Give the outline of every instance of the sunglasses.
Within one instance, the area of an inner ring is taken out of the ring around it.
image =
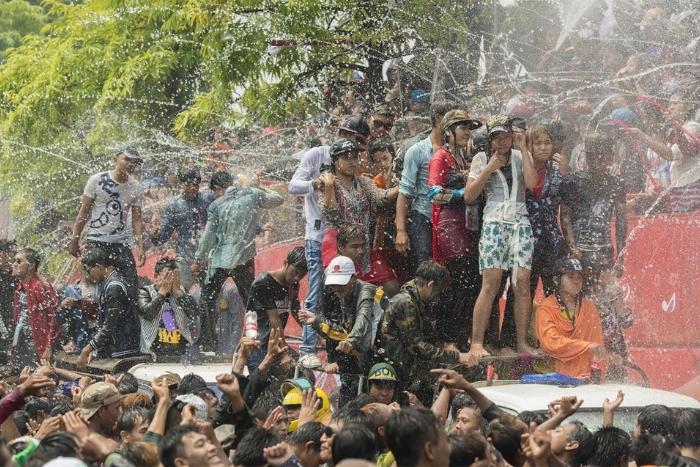
[[[388,131],[392,129],[394,124],[390,122],[386,122],[376,119],[373,118],[373,123],[376,129],[377,128],[384,128]]]

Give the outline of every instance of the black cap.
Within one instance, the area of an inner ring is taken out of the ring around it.
[[[142,163],[143,159],[140,155],[138,151],[132,146],[127,145],[120,148],[115,154],[115,156],[119,156],[120,154],[124,154],[128,159],[137,161],[138,163]]]
[[[368,125],[365,121],[363,117],[358,115],[352,115],[344,118],[335,128],[345,131],[366,136],[370,135],[370,129]]]
[[[508,116],[504,115],[497,115],[488,119],[487,124],[487,131],[489,136],[490,136],[498,132],[512,133],[512,124],[511,120]]]
[[[330,147],[330,157],[334,158],[344,153],[355,151],[359,151],[358,147],[351,141],[343,138],[335,141]]]
[[[556,262],[554,267],[553,274],[557,276],[573,272],[580,272],[585,275],[589,272],[585,271],[579,259],[571,258],[562,258]]]
[[[183,169],[178,173],[178,178],[181,183],[192,183],[199,184],[201,181],[201,175],[198,169]]]

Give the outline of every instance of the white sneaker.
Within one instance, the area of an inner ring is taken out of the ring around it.
[[[322,363],[319,357],[313,353],[309,353],[311,354],[302,355],[299,360],[299,364],[300,364],[306,368],[312,369],[321,367]]]

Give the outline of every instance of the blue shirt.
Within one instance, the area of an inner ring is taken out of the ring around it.
[[[206,225],[208,217],[207,210],[216,197],[211,193],[206,194],[198,193],[195,199],[187,199],[180,195],[166,206],[160,227],[159,237],[151,239],[155,245],[160,245],[169,240],[174,231],[178,232],[176,248],[177,254],[187,262],[193,262],[199,236]]]
[[[430,137],[429,137],[417,143],[407,150],[404,160],[404,166],[399,187],[399,192],[408,198],[412,200],[411,207],[429,219],[432,219],[432,204],[427,196],[428,184],[428,164],[434,152]]]

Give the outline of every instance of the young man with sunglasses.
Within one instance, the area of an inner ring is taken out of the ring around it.
[[[321,255],[321,245],[323,241],[325,230],[324,222],[318,206],[318,192],[323,192],[325,185],[319,178],[322,173],[331,170],[330,146],[320,146],[311,149],[304,154],[289,184],[289,193],[304,198],[304,216],[306,220],[305,247],[309,284],[304,309],[315,314],[320,313],[320,303],[323,275],[323,267]],[[351,141],[363,151],[366,147],[366,140],[370,133],[370,129],[362,116],[354,115],[344,118],[337,127],[339,138],[344,138]],[[312,326],[304,326],[300,351],[302,356],[300,362],[311,368],[320,367],[321,362],[315,352],[317,340],[317,334]]]
[[[53,349],[59,345],[59,336],[58,329],[54,326],[55,312],[59,302],[52,286],[46,279],[36,273],[40,263],[40,257],[37,251],[30,248],[25,248],[18,251],[15,255],[12,270],[13,274],[19,281],[14,296],[14,309],[15,331],[12,340],[12,364],[18,368],[35,367],[40,359],[51,360],[53,353]]]

